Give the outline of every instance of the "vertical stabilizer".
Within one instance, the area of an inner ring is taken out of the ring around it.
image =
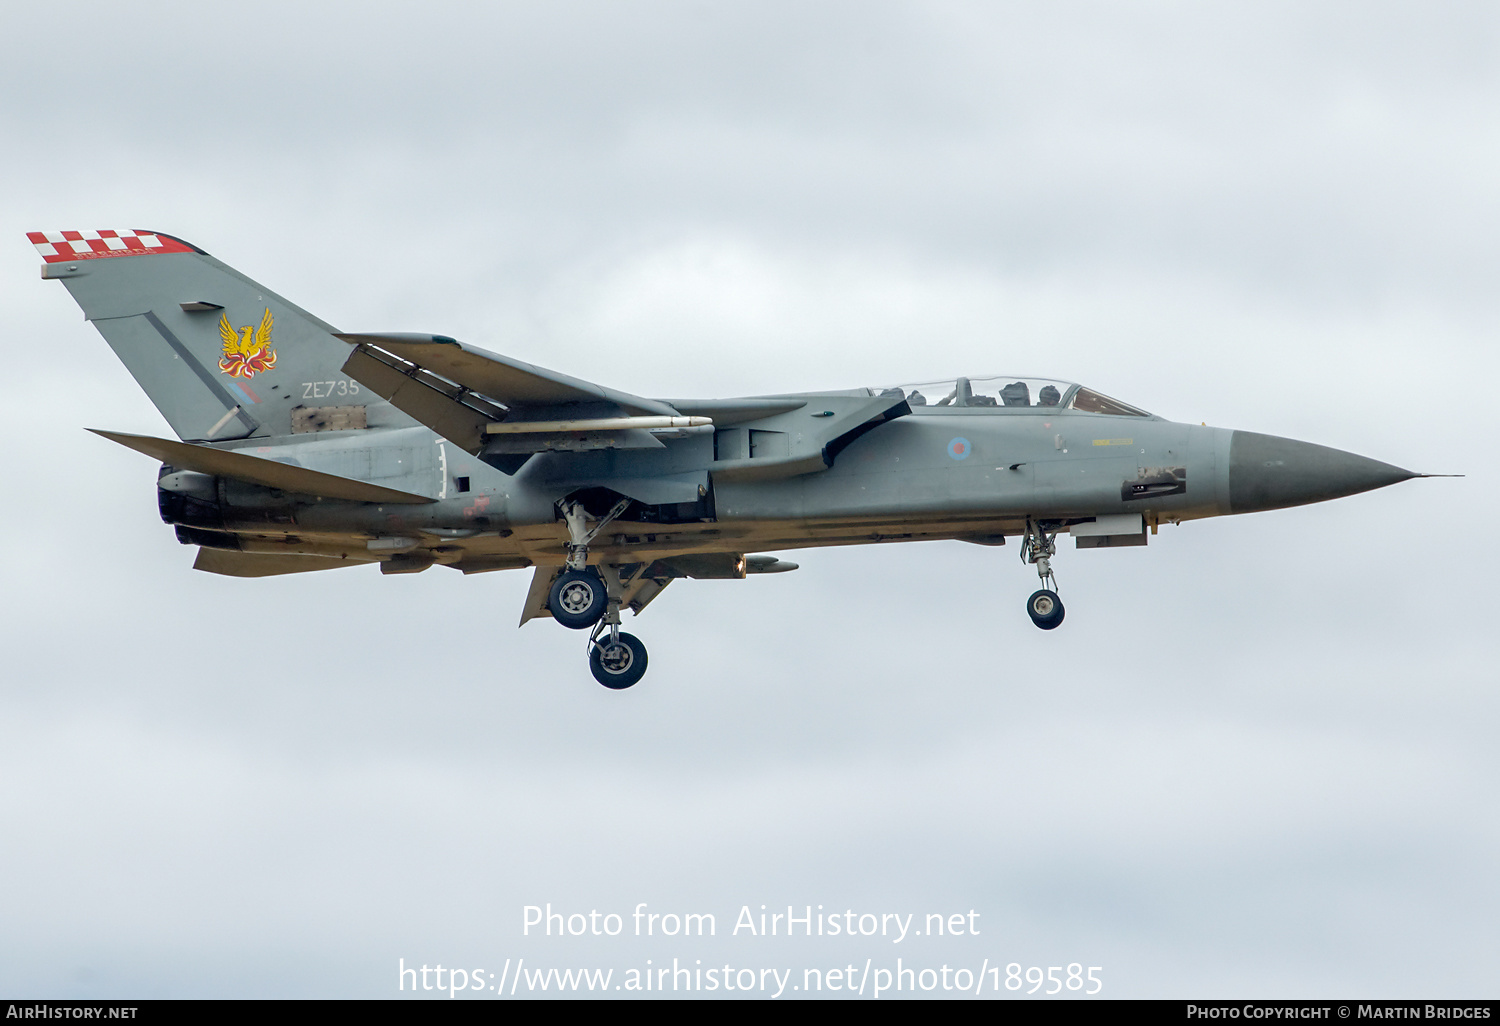
[[[28,236],[43,258],[42,277],[60,280],[181,439],[194,441],[216,441],[291,434],[295,423],[329,423],[329,416],[306,413],[334,408],[359,411],[332,418],[337,423],[367,427],[366,403],[386,405],[340,371],[349,347],[333,337],[334,328],[188,243],[161,233],[138,230],[31,232]]]

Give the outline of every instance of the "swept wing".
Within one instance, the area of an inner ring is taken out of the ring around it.
[[[445,336],[410,334],[339,334],[335,336],[355,347],[342,369],[346,374],[473,455],[524,456],[538,452],[617,448],[659,448],[661,443],[649,433],[652,428],[689,426],[670,404],[612,389],[463,344]]]

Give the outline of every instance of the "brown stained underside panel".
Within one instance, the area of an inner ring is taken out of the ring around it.
[[[349,430],[362,430],[367,428],[367,407],[363,405],[356,406],[298,407],[291,410],[291,430],[293,434]]]
[[[233,577],[252,578],[318,571],[350,566],[368,565],[362,562],[321,556],[274,554],[233,551],[200,547],[193,569]]]

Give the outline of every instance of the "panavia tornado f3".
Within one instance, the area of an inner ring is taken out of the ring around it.
[[[588,634],[590,670],[609,689],[629,688],[645,673],[648,653],[639,639],[620,630],[622,610],[638,613],[677,578],[730,579],[795,570],[775,550],[947,538],[998,547],[1010,536],[1042,582],[1025,606],[1036,627],[1051,631],[1064,621],[1053,570],[1058,534],[1070,533],[1079,549],[1145,545],[1160,523],[1289,507],[1350,495],[1424,475],[1336,449],[1267,435],[1168,421],[1081,385],[1029,376],[967,377],[924,383],[726,399],[646,399],[498,355],[441,335],[341,332],[186,242],[159,232],[104,230],[29,233],[43,259],[42,278],[59,279],[171,425],[178,441],[98,430],[99,435],[158,460],[159,511],[182,543],[198,546],[197,570],[254,578],[374,563],[387,574],[421,572],[437,564],[468,573],[534,567],[520,623],[544,617]]]

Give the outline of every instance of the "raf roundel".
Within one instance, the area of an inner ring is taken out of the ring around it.
[[[949,443],[948,450],[948,454],[955,460],[964,460],[971,454],[971,444],[968,439],[961,437],[956,437]]]

